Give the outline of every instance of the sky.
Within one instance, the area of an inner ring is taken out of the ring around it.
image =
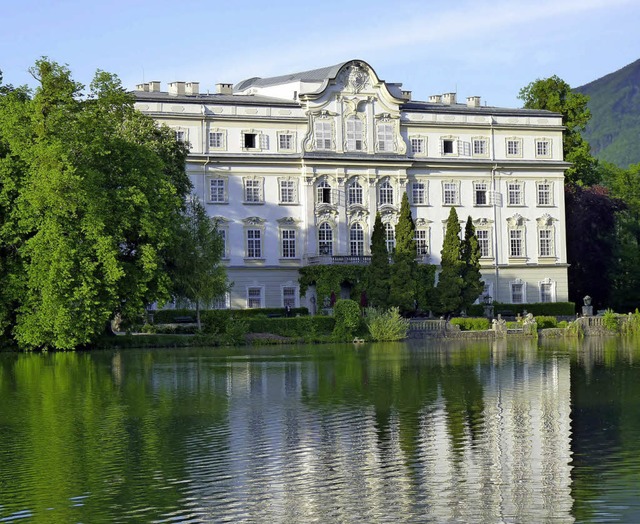
[[[460,0],[455,2],[402,0],[325,0],[321,2],[233,0],[194,0],[187,2],[160,0],[115,0],[95,2],[72,0],[0,0],[0,66],[5,84],[38,86],[27,70],[43,55],[69,67],[75,80],[88,85],[98,69],[117,74],[126,88],[133,90],[137,83],[160,80],[165,91],[169,81],[199,81],[201,92],[215,91],[215,83],[236,83],[246,78],[275,76],[328,66],[354,59],[365,60],[383,81],[403,83],[403,89],[413,91],[413,100],[427,100],[430,95],[456,91],[459,101],[469,96],[481,96],[483,104],[504,107],[521,107],[522,103],[517,97],[520,89],[536,79],[557,75],[573,87],[581,86],[640,59],[640,0]]]

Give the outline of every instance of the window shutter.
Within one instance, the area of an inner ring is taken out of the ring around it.
[[[260,148],[263,150],[268,150],[269,148],[269,136],[263,133],[260,136]]]

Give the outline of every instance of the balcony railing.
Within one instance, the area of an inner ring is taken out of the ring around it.
[[[307,263],[309,265],[366,265],[370,264],[371,256],[331,255],[320,255],[316,256],[307,256]]]

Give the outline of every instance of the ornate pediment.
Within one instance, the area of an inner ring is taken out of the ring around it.
[[[278,218],[277,223],[282,226],[296,226],[302,221],[293,217],[283,217],[279,219]]]
[[[536,220],[539,227],[548,227],[553,225],[553,223],[557,220],[547,213],[545,213],[545,214],[538,218]]]
[[[524,226],[527,219],[525,218],[521,215],[517,213],[511,217],[507,218],[507,222],[510,227],[522,227]]]
[[[243,218],[243,223],[247,226],[261,226],[265,224],[266,223],[266,219],[259,217],[254,217],[248,217],[244,219]]]
[[[316,207],[315,213],[317,218],[317,222],[327,222],[334,226],[337,224],[338,218],[338,213],[335,208],[327,207]]]
[[[415,218],[414,225],[417,227],[427,227],[428,225],[432,223],[432,221],[424,218],[417,218],[416,220]]]

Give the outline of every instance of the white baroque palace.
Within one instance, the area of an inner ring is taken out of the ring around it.
[[[562,115],[541,110],[509,109],[483,106],[479,97],[468,97],[465,104],[457,102],[455,93],[431,96],[427,102],[411,100],[411,92],[379,79],[372,67],[359,59],[329,67],[271,78],[252,78],[236,84],[217,84],[215,94],[201,93],[197,82],[172,82],[165,93],[156,81],[136,86],[136,108],[175,130],[176,139],[190,143],[187,169],[196,193],[225,237],[224,260],[233,286],[221,308],[308,306],[313,312],[324,297],[315,297],[313,290],[300,298],[297,270],[304,265],[368,263],[370,252],[370,239],[376,211],[380,212],[386,229],[388,246],[392,249],[402,193],[407,192],[416,226],[417,255],[422,262],[439,265],[446,220],[453,205],[463,225],[469,215],[474,221],[482,255],[481,263],[486,292],[499,302],[514,303],[567,301],[568,295],[563,179],[568,164],[562,160]]]

